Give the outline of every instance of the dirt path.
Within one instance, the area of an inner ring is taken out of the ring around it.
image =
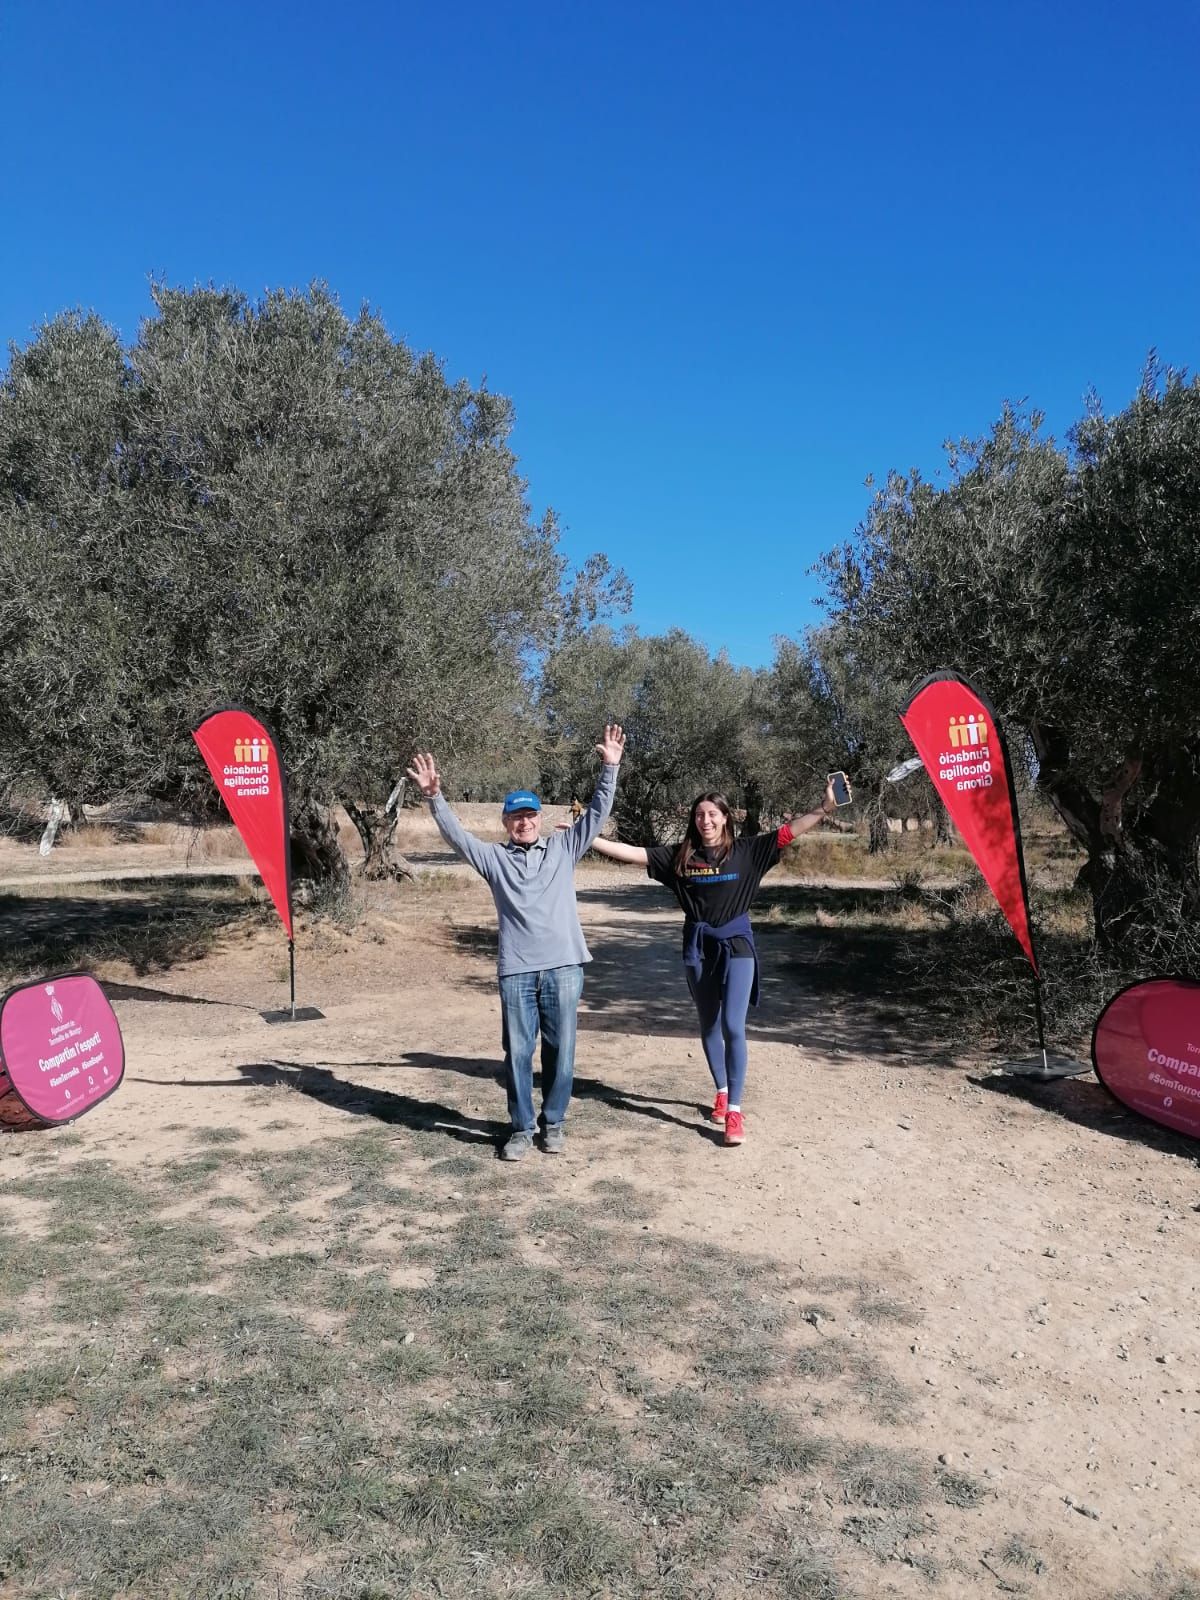
[[[963,1062],[929,1061],[884,1012],[824,1002],[799,958],[796,933],[763,931],[764,1002],[753,1022],[745,1147],[723,1150],[699,1114],[711,1093],[678,966],[678,918],[665,896],[635,875],[604,868],[580,874],[580,906],[594,957],[585,992],[568,1155],[531,1158],[505,1181],[583,1203],[597,1176],[625,1177],[665,1202],[653,1224],[703,1250],[708,1239],[763,1254],[804,1275],[814,1348],[848,1363],[861,1351],[893,1387],[867,1389],[846,1426],[864,1439],[919,1448],[979,1490],[962,1544],[936,1584],[904,1564],[878,1568],[877,1594],[1004,1592],[993,1554],[1015,1538],[1045,1560],[1046,1581],[1024,1572],[1015,1590],[1072,1599],[1121,1588],[1153,1594],[1155,1567],[1196,1560],[1200,1502],[1192,1468],[1200,1435],[1200,1348],[1196,1328],[1200,1196],[1195,1149],[1119,1111],[1092,1078],[1017,1092],[995,1089],[969,1063],[969,1004],[964,1004]],[[267,1122],[286,1094],[289,1131],[257,1135],[256,1143],[316,1141],[386,1107],[390,1121],[446,1131],[448,1152],[474,1146],[486,1161],[503,1124],[490,903],[480,886],[450,879],[376,908],[363,928],[301,941],[301,1000],[323,1008],[324,1022],[269,1028],[256,1013],[282,999],[282,941],[262,929],[161,980],[123,976],[112,986],[130,1061],[122,1091],[77,1126],[83,1149],[136,1169],[182,1152],[198,1126]],[[4,1160],[19,1169],[37,1148],[32,1138],[5,1141]],[[597,1127],[597,1104],[622,1111],[623,1124]],[[819,1406],[819,1387],[798,1386],[796,1404]]]

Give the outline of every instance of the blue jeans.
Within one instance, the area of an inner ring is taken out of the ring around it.
[[[514,1131],[534,1132],[538,1124],[533,1102],[532,1057],[540,1027],[543,1117],[547,1126],[555,1126],[564,1120],[572,1093],[578,1005],[583,986],[583,968],[578,964],[506,976],[499,978],[508,1109]]]

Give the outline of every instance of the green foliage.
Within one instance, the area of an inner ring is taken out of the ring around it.
[[[1130,407],[1108,419],[1094,403],[1063,449],[1043,434],[1041,416],[1007,408],[988,436],[948,446],[949,482],[938,488],[915,473],[888,476],[854,542],[825,561],[833,618],[861,662],[876,675],[909,678],[952,665],[988,691],[1003,721],[1031,751],[1037,782],[1088,855],[1087,875],[1102,941],[1152,965],[1160,942],[1200,910],[1200,746],[1193,713],[1200,684],[1200,633],[1195,625],[1200,552],[1195,509],[1200,502],[1200,382],[1150,366]]]
[[[0,388],[0,790],[15,778],[30,774],[48,791],[76,802],[105,795],[110,772],[122,772],[137,734],[131,648],[137,628],[121,563],[123,508],[117,444],[128,416],[128,375],[119,339],[98,318],[70,312],[48,325],[30,348],[12,352],[8,374]]]
[[[134,499],[157,538],[139,545],[163,657],[189,662],[186,684],[167,683],[161,732],[163,746],[214,703],[240,701],[261,710],[287,749],[293,786],[298,796],[383,803],[413,746],[470,743],[501,700],[517,691],[527,649],[550,639],[562,570],[552,515],[534,526],[506,439],[512,421],[509,402],[463,383],[449,384],[433,357],[413,355],[365,310],[353,324],[321,288],[305,295],[270,294],[258,307],[224,294],[159,291],[157,316],[144,328],[132,358],[137,384]],[[174,746],[178,767],[185,767],[186,743]]]
[[[587,794],[594,780],[594,761],[588,741],[609,717],[622,722],[629,740],[614,811],[620,836],[639,842],[678,835],[687,805],[701,790],[724,790],[737,805],[753,799],[755,778],[754,673],[735,667],[724,653],[712,657],[703,645],[678,628],[658,637],[599,625],[570,637],[547,660],[542,677],[541,702],[546,731],[542,752],[542,783],[555,799]]]
[[[890,815],[938,821],[942,810],[926,777],[910,779],[901,793],[886,782],[886,773],[912,751],[896,712],[903,699],[905,686],[860,647],[849,630],[837,624],[811,632],[803,642],[781,638],[764,693],[770,712],[765,781],[770,795],[781,806],[795,803],[798,789],[808,796],[818,795],[829,770],[844,769],[850,776],[856,804],[855,817],[865,817],[873,852],[888,845],[887,821]]]
[[[13,358],[0,401],[0,773],[70,798],[106,799],[123,790],[212,804],[212,791],[191,743],[190,728],[218,704],[249,705],[273,727],[288,758],[294,809],[327,859],[338,852],[322,821],[336,797],[377,818],[415,746],[469,754],[483,745],[497,716],[524,702],[531,657],[611,604],[628,604],[628,583],[596,556],[569,585],[553,512],[534,522],[510,446],[511,403],[484,388],[448,380],[434,357],[412,353],[367,309],[352,322],[325,289],[271,293],[255,304],[233,291],[156,288],[153,314],[128,352],[96,318],[62,316]]]

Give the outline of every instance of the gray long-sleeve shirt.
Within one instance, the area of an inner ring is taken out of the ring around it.
[[[429,801],[432,816],[444,840],[483,877],[491,889],[499,920],[499,977],[590,962],[591,958],[580,927],[574,884],[574,869],[602,828],[613,804],[618,767],[605,763],[588,807],[568,830],[540,839],[529,847],[483,841],[465,829],[440,793]]]

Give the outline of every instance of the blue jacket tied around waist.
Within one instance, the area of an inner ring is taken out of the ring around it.
[[[741,937],[749,942],[755,964],[754,980],[750,1000],[751,1005],[757,1005],[759,996],[759,966],[752,928],[748,912],[716,927],[701,920],[685,920],[683,932],[683,964],[694,976],[697,982],[724,984],[732,954],[732,940]]]

